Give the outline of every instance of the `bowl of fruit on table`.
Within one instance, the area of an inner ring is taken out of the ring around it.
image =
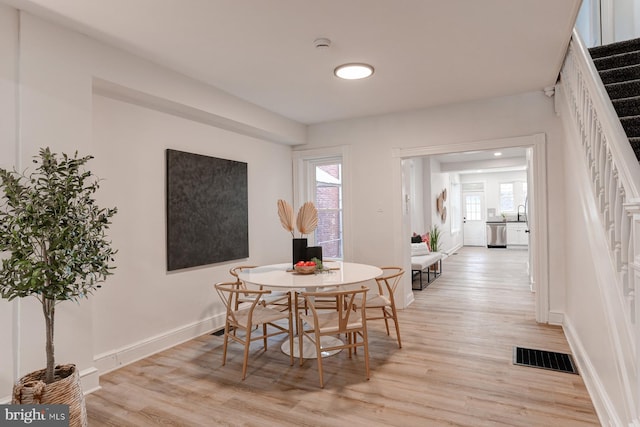
[[[303,274],[311,274],[315,272],[317,266],[315,262],[313,261],[299,261],[294,265],[294,269],[296,273]]]

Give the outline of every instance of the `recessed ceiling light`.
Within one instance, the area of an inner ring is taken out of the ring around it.
[[[494,156],[498,157],[502,155],[502,153],[500,152],[494,152]]]
[[[374,68],[370,65],[362,63],[350,63],[341,65],[335,68],[334,73],[337,77],[344,79],[350,80],[361,79],[366,78],[370,76],[374,73]]]

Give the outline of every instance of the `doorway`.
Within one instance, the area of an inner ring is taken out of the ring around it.
[[[484,214],[485,210],[485,198],[484,191],[463,191],[462,195],[463,217],[463,246],[486,246],[486,237],[485,228],[486,218]]]
[[[549,261],[547,256],[548,250],[547,195],[543,190],[547,187],[546,176],[546,138],[544,134],[536,134],[526,136],[453,144],[393,150],[393,156],[396,160],[394,164],[394,182],[400,196],[396,200],[394,209],[400,214],[401,221],[397,223],[394,243],[401,253],[405,269],[410,269],[410,246],[404,243],[404,236],[411,236],[411,216],[406,195],[410,193],[407,181],[402,179],[405,172],[403,161],[419,157],[449,154],[453,155],[468,152],[507,149],[513,147],[530,148],[528,156],[529,174],[529,216],[530,242],[529,249],[531,256],[531,290],[535,292],[536,310],[536,320],[541,323],[549,323],[549,286],[548,279]],[[406,280],[402,287],[405,291],[404,307],[410,304],[413,299],[410,280]],[[431,205],[432,200],[427,199],[424,204]]]

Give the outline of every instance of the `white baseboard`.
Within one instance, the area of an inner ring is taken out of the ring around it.
[[[91,367],[80,371],[79,375],[80,377],[82,390],[84,395],[92,393],[100,389],[99,380],[99,370],[95,367]]]
[[[406,308],[410,306],[415,300],[414,295],[412,289],[405,297],[405,306],[402,308]]]
[[[155,336],[147,338],[136,343],[111,351],[99,354],[94,357],[95,365],[100,375],[104,374],[154,354],[218,329],[224,327],[224,314],[207,318],[182,327],[176,328]]]
[[[564,319],[564,313],[550,311],[548,314],[548,323],[552,325],[563,325]]]
[[[599,378],[596,371],[585,350],[568,316],[564,316],[563,329],[575,361],[592,401],[600,422],[602,426],[623,426],[602,383]]]
[[[460,243],[444,253],[448,256],[447,257],[452,255],[454,253],[460,250],[463,246],[464,245]]]

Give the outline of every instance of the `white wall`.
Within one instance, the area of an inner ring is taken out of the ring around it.
[[[614,32],[616,41],[626,40],[634,38],[640,37],[640,2],[637,0],[616,0],[614,3]]]
[[[409,200],[411,223],[410,229],[414,232],[423,235],[427,230],[425,223],[425,198],[427,201],[430,197],[430,190],[428,185],[425,185],[429,178],[429,166],[424,164],[420,159],[409,159],[404,162],[408,168],[409,188]],[[425,172],[425,166],[427,169]]]
[[[586,43],[588,47],[595,45],[612,43],[640,37],[640,3],[636,0],[584,0],[578,16],[576,25],[581,36]]]
[[[221,307],[212,287],[216,281],[229,279],[228,269],[241,261],[233,261],[206,267],[166,272],[165,229],[165,149],[170,148],[248,163],[248,189],[250,210],[249,219],[250,262],[258,264],[280,262],[290,253],[290,237],[279,225],[276,204],[277,198],[291,198],[291,159],[289,146],[256,140],[224,130],[138,106],[95,95],[93,103],[93,137],[96,173],[109,177],[102,186],[102,199],[107,206],[118,206],[119,210],[110,234],[119,250],[116,273],[94,298],[93,323],[94,350],[99,359],[98,366],[108,369],[118,365],[122,358],[131,358],[142,353],[150,338],[158,337],[156,345],[162,349],[167,331],[179,337],[181,333],[172,329],[188,326],[203,333],[221,325]],[[117,306],[120,314],[114,318],[112,309]],[[119,165],[118,174],[112,169],[115,164]],[[120,349],[120,354],[115,354],[114,349]]]
[[[106,206],[116,205],[120,211],[114,220],[111,238],[119,252],[115,273],[93,297],[78,304],[64,303],[58,307],[56,321],[56,354],[58,362],[74,362],[80,367],[85,391],[97,386],[98,369],[107,370],[211,328],[216,321],[211,317],[220,312],[220,305],[212,296],[212,283],[228,278],[228,263],[166,274],[164,263],[164,208],[163,149],[169,147],[249,162],[249,206],[250,258],[241,262],[268,262],[282,259],[290,254],[290,240],[285,232],[279,233],[275,200],[292,196],[290,144],[305,139],[305,127],[151,63],[24,13],[3,6],[0,10],[0,111],[7,112],[8,130],[2,127],[2,155],[13,156],[17,134],[19,151],[26,166],[41,146],[50,146],[55,151],[89,153],[97,156],[91,167],[105,180],[97,201]],[[14,369],[21,375],[44,366],[44,341],[42,316],[37,302],[27,299],[19,303],[20,315],[14,322],[6,302],[2,301],[0,319],[12,327],[2,328],[0,340],[6,344],[15,336],[21,341],[14,362],[4,357],[13,350],[1,345],[0,386],[5,386]],[[97,80],[101,92],[110,84],[118,88],[118,96],[141,98],[145,108],[94,95],[94,84]],[[18,125],[11,122],[12,105],[18,105]],[[19,98],[10,94],[17,80],[21,86]],[[0,392],[0,400],[11,392],[4,387]],[[174,111],[173,116],[155,110]],[[19,56],[14,47],[19,39]]]
[[[600,0],[583,0],[582,4],[577,17],[575,26],[584,42],[587,47],[592,47],[601,44],[600,23]]]
[[[447,253],[451,251],[455,248],[457,242],[456,237],[451,234],[451,216],[447,215],[445,221],[442,221],[441,216],[437,210],[437,199],[445,189],[450,196],[451,192],[451,174],[447,172],[442,172],[440,163],[432,157],[423,159],[431,164],[431,173],[429,177],[426,177],[429,183],[431,197],[425,201],[425,209],[427,217],[427,228],[430,229],[436,225],[440,231],[440,238],[438,247],[438,251]],[[443,207],[450,211],[450,202],[448,198],[443,203]]]
[[[17,38],[18,16],[17,11],[0,4],[0,55],[1,59],[0,64],[0,168],[11,169],[15,163],[16,157],[16,130],[17,50]],[[18,305],[0,299],[0,324],[8,332],[2,335],[2,345],[0,345],[0,399],[10,392],[13,381],[13,370],[14,338],[13,329],[6,327],[13,324],[14,307]]]
[[[304,148],[325,147],[346,144],[352,145],[353,213],[348,213],[358,220],[353,222],[352,241],[359,244],[353,261],[374,263],[379,265],[392,263],[404,265],[400,249],[402,243],[390,243],[406,241],[402,231],[401,185],[393,183],[393,148],[422,147],[527,135],[543,132],[547,135],[547,179],[550,184],[546,195],[558,219],[564,214],[564,190],[563,186],[562,153],[563,136],[559,120],[554,111],[553,101],[540,92],[512,96],[383,116],[362,118],[309,126],[308,143]],[[563,262],[564,258],[563,229],[561,222],[554,217],[549,224],[549,248],[543,252],[549,256],[550,276],[550,305],[552,310],[562,311],[564,304]],[[410,295],[409,277],[403,282]],[[385,211],[377,212],[378,206],[385,206]]]

